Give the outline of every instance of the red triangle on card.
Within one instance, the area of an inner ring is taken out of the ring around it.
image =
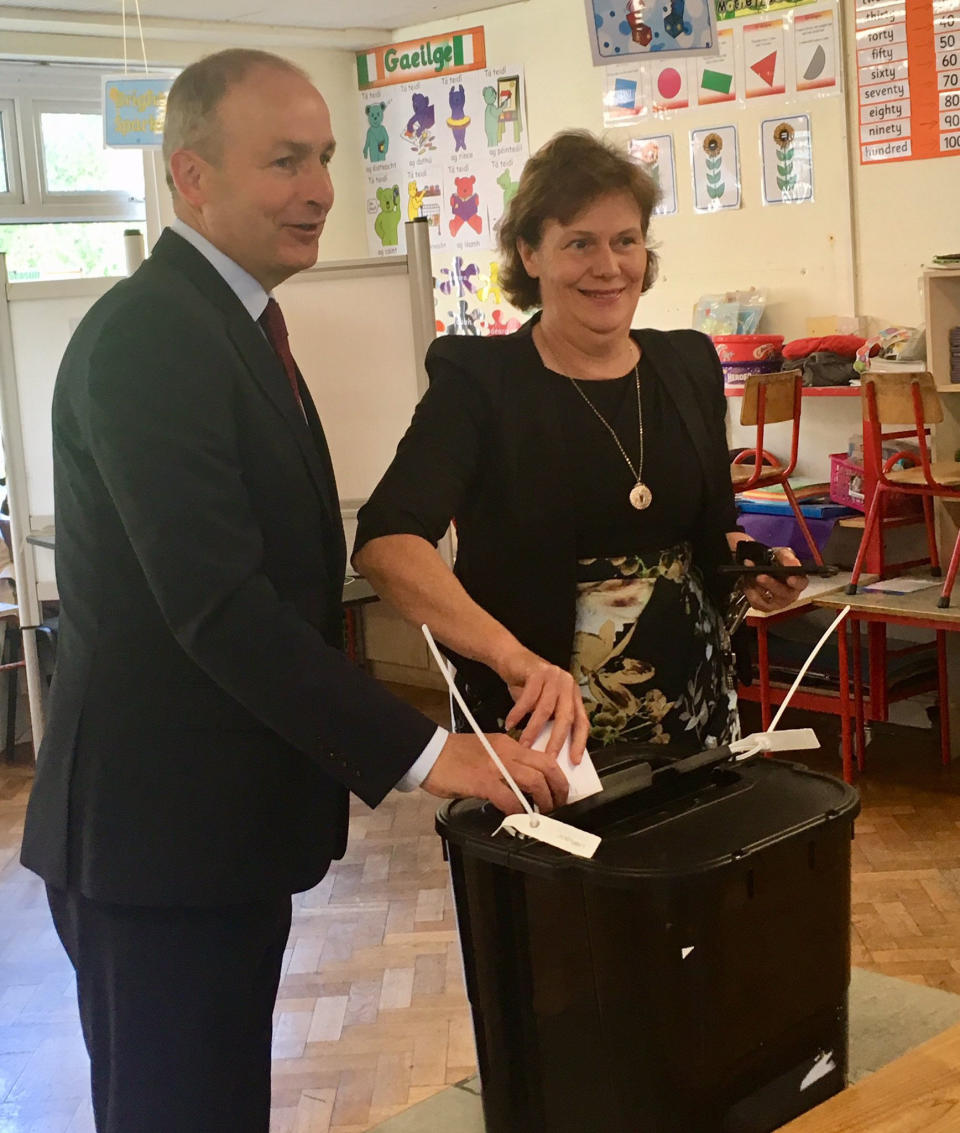
[[[751,70],[759,76],[768,86],[773,86],[777,62],[777,52],[775,51],[751,65]]]

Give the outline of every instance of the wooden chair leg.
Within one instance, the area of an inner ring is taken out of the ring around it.
[[[784,491],[799,527],[810,550],[814,562],[818,565],[823,565],[822,555],[811,533],[793,490],[786,480],[783,484]]]
[[[941,576],[941,571],[934,518],[933,498],[925,494],[922,499],[930,560],[930,568],[931,576],[936,577]]]
[[[851,595],[856,593],[858,580],[862,571],[873,529],[875,527],[879,511],[881,494],[883,489],[882,485],[878,484],[866,518],[865,525],[850,581],[845,591]]]
[[[938,607],[943,608],[949,607],[952,590],[960,562],[960,532],[958,532],[949,564],[947,573],[938,603]]]

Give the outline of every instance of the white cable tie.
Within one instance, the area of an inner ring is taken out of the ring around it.
[[[140,42],[145,74],[149,73],[141,17],[139,0],[134,0],[138,26]]]
[[[127,33],[126,30],[126,0],[121,0],[121,30],[123,46],[124,66],[124,76],[126,77],[128,73]]]
[[[426,624],[421,624],[421,630],[446,682],[451,693],[480,742],[516,796],[527,814],[535,814],[534,810],[485,736],[466,704],[452,677],[447,663],[441,655],[430,630]]]
[[[849,603],[840,612],[822,636],[811,652],[801,668],[787,694],[784,698],[767,732],[774,732],[785,710],[810,666],[834,631],[840,624],[851,610]]]

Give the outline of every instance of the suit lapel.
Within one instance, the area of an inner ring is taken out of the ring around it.
[[[184,275],[223,318],[225,330],[245,368],[289,427],[334,530],[342,529],[335,479],[322,426],[304,383],[300,380],[300,389],[307,417],[307,421],[293,398],[283,365],[263,333],[223,277],[203,255],[174,232],[165,230],[155,246],[151,256]]]

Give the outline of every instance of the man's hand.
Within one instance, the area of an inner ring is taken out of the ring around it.
[[[752,607],[768,613],[784,608],[794,602],[809,583],[806,575],[791,576],[785,579],[776,579],[766,575],[759,575],[743,581],[743,589]],[[774,554],[778,562],[784,565],[800,565],[800,561],[790,548],[774,548]]]
[[[523,808],[478,739],[473,734],[451,734],[422,786],[428,792],[441,798],[476,797],[488,799],[505,814],[520,812]],[[503,734],[491,734],[486,737],[523,793],[530,796],[542,812],[549,812],[566,801],[568,784],[554,757],[545,752],[536,752],[522,746]]]
[[[555,760],[569,734],[571,760],[575,766],[581,761],[589,733],[589,724],[579,688],[570,672],[550,663],[527,649],[522,649],[498,667],[498,673],[505,682],[515,703],[505,721],[505,728],[509,731],[529,715],[529,719],[519,739],[521,745],[528,747],[534,743],[546,724],[552,720],[553,724],[545,753]]]

